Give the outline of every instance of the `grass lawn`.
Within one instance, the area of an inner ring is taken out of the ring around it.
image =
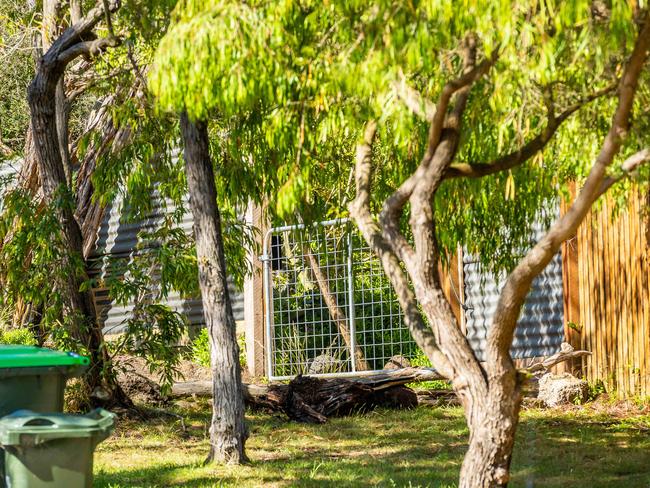
[[[306,425],[287,422],[281,417],[249,412],[250,438],[246,447],[252,462],[244,467],[205,467],[201,464],[207,452],[206,430],[210,411],[207,401],[182,402],[173,410],[185,418],[186,432],[181,428],[180,421],[168,416],[146,422],[122,421],[113,437],[100,445],[95,456],[95,487],[216,487],[229,486],[246,487],[305,486],[340,487],[344,486],[427,487],[455,486],[467,439],[467,431],[460,408],[421,408],[411,411],[380,411],[332,420],[324,425]],[[615,416],[594,408],[579,409],[571,407],[563,410],[527,410],[523,412],[514,454],[512,487],[650,487],[650,415],[637,412],[630,416]]]

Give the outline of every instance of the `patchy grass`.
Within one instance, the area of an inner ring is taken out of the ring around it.
[[[245,466],[205,467],[202,462],[207,452],[207,426],[209,419],[209,404],[205,402],[183,402],[174,409],[185,418],[186,430],[182,429],[179,421],[166,417],[144,422],[122,421],[113,437],[99,446],[95,458],[95,487],[260,487],[311,486],[326,487],[359,486],[397,487],[434,487],[455,486],[466,444],[467,432],[461,410],[457,408],[419,408],[413,411],[380,411],[338,419],[319,426],[290,423],[279,417],[257,413],[249,414],[251,435],[247,445],[251,463]],[[623,417],[587,407],[561,410],[527,410],[522,415],[513,462],[513,487],[650,487],[650,415],[635,413]]]

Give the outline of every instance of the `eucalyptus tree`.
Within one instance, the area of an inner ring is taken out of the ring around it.
[[[176,23],[161,46],[154,83],[161,105],[204,121],[217,114],[224,138],[223,149],[230,166],[239,169],[239,179],[257,179],[262,189],[273,190],[274,210],[290,219],[312,193],[341,177],[341,161],[355,171],[355,190],[348,210],[381,262],[394,288],[413,337],[440,373],[449,378],[463,405],[470,433],[469,446],[460,474],[460,487],[507,485],[524,378],[508,355],[518,317],[531,283],[576,228],[599,197],[610,188],[624,197],[631,175],[648,175],[642,165],[648,158],[648,69],[644,69],[650,43],[650,22],[645,6],[627,2],[467,2],[312,2],[308,1],[250,2],[186,0],[177,7]],[[485,362],[481,362],[462,333],[441,288],[437,262],[463,244],[488,270],[508,272],[488,335]],[[552,210],[560,198],[571,199],[567,183],[578,181],[582,188],[559,219]],[[531,247],[534,222],[541,219],[549,230]]]
[[[153,251],[128,262],[126,274],[121,263],[111,263],[107,278],[89,280],[85,260],[91,253],[105,206],[120,193],[137,218],[150,211],[153,187],[177,204],[182,201],[184,179],[173,161],[171,147],[176,147],[177,123],[157,116],[151,111],[143,77],[152,52],[166,27],[173,1],[136,2],[124,0],[117,15],[118,2],[98,2],[86,12],[77,1],[48,0],[39,5],[27,6],[6,0],[0,20],[0,32],[4,44],[1,53],[16,75],[7,88],[3,83],[3,137],[7,135],[9,157],[22,162],[17,185],[3,189],[3,211],[0,220],[0,275],[3,287],[0,303],[14,310],[14,326],[29,326],[41,342],[48,339],[56,345],[89,354],[92,359],[91,373],[87,378],[94,401],[130,403],[115,380],[112,357],[125,351],[144,356],[152,367],[161,372],[165,386],[173,380],[179,357],[177,343],[187,326],[182,317],[160,302],[173,288],[190,295],[198,287],[185,276],[193,270],[192,244],[177,228],[183,205],[152,235],[141,237],[158,243]],[[107,287],[111,298],[122,304],[135,300],[134,316],[126,325],[126,333],[110,345],[106,345],[90,291],[93,286]],[[30,78],[37,78],[30,88],[31,110],[40,123],[29,127],[30,108],[25,100]],[[173,265],[164,266],[157,280],[150,268],[161,269],[161,263],[168,263],[173,255]],[[44,10],[39,24],[36,9]],[[54,96],[51,91],[53,80],[57,80]],[[44,156],[43,142],[49,144]],[[51,136],[56,128],[57,142]]]
[[[210,348],[210,365],[212,373],[213,411],[210,429],[210,450],[206,462],[238,464],[246,461],[245,444],[248,434],[244,416],[245,411],[235,322],[228,289],[223,231],[218,199],[223,200],[225,194],[218,195],[217,180],[224,181],[227,187],[237,181],[229,182],[226,178],[228,163],[223,157],[217,159],[220,174],[216,177],[210,148],[209,121],[215,117],[198,104],[188,104],[185,100],[179,99],[162,107],[180,114],[180,128],[191,209],[194,221],[194,231],[199,285],[201,293],[204,318],[207,326]],[[159,96],[164,93],[169,74],[165,65],[165,56],[174,51],[178,29],[183,29],[183,23],[191,20],[193,12],[180,12],[176,25],[172,27],[160,44],[151,76],[151,87],[154,94]],[[217,138],[229,137],[218,131]],[[241,196],[234,196],[233,201],[241,201]]]

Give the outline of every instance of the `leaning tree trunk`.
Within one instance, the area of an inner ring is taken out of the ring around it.
[[[213,380],[213,413],[210,431],[211,451],[206,461],[240,463],[246,461],[245,444],[247,433],[244,417],[244,406],[239,359],[239,349],[236,338],[236,328],[227,286],[222,231],[212,164],[209,152],[207,125],[202,122],[192,122],[184,112],[181,116],[181,128],[191,208],[194,220],[194,230],[204,317],[209,331],[210,358]]]
[[[88,348],[91,358],[91,367],[86,379],[91,395],[102,404],[131,404],[128,398],[120,388],[110,370],[110,359],[104,345],[102,330],[97,320],[93,299],[90,290],[82,291],[82,284],[88,279],[85,270],[74,270],[74,259],[82,259],[83,240],[80,228],[74,216],[73,199],[66,177],[57,126],[57,88],[68,63],[82,54],[92,55],[109,46],[114,46],[117,41],[113,39],[100,39],[90,42],[82,40],[104,16],[103,6],[97,6],[75,26],[69,28],[56,39],[38,62],[35,76],[28,88],[28,99],[31,115],[31,128],[36,160],[45,202],[50,204],[62,195],[63,201],[57,210],[61,231],[68,251],[65,265],[69,269],[64,278],[64,291],[68,316],[72,318],[74,325],[73,335],[82,341]],[[109,9],[115,10],[118,4],[111,2]]]
[[[355,360],[355,368],[359,371],[367,371],[371,369],[364,356],[362,348],[353,340],[352,333],[348,324],[348,319],[345,313],[338,304],[335,294],[333,294],[329,286],[329,279],[323,271],[317,258],[310,249],[308,244],[303,244],[303,255],[306,257],[319,288],[329,310],[330,316],[335,323],[348,349],[353,352]]]

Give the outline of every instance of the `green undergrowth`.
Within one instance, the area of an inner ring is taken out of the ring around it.
[[[420,408],[409,411],[392,411],[382,410],[331,420],[323,425],[308,425],[289,422],[277,415],[248,412],[250,436],[247,446],[250,463],[243,466],[202,466],[208,447],[209,403],[204,400],[178,403],[172,411],[184,418],[185,431],[179,422],[168,416],[144,422],[129,420],[121,421],[114,435],[98,447],[95,459],[95,486],[107,488],[146,487],[340,487],[344,486],[409,487],[455,487],[466,444],[468,432],[460,408]],[[512,487],[649,487],[650,481],[650,415],[636,413],[622,417],[591,409],[572,408],[568,410],[525,410],[522,414],[512,467]]]

